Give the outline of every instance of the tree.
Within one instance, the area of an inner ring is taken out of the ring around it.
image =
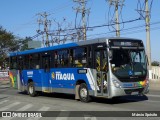
[[[18,43],[15,39],[15,35],[14,37],[13,33],[6,31],[1,25],[0,27],[0,66],[4,66],[4,63],[7,56],[9,52],[13,52],[17,50],[19,48]]]
[[[29,37],[27,37],[24,39],[18,37],[14,37],[16,36],[12,34],[14,33],[9,32],[1,26],[0,27],[0,67],[1,65],[4,69],[5,68],[8,61],[8,59],[7,59],[10,52],[21,51],[28,50],[28,41],[32,41],[33,40]]]
[[[20,51],[29,50],[28,46],[28,42],[33,40],[29,37],[24,38],[26,39],[21,39],[20,42],[21,46],[20,44]]]
[[[154,61],[150,64],[153,66],[160,66],[160,63],[158,61]]]

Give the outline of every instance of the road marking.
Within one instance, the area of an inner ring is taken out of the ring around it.
[[[146,101],[148,102],[152,102],[159,103],[160,101],[148,100]]]
[[[30,104],[28,104],[26,105],[21,108],[15,111],[24,111],[32,107],[34,105]]]
[[[20,104],[20,102],[17,102],[13,103],[9,105],[2,108],[0,108],[0,111],[5,111],[19,104]]]
[[[51,108],[49,107],[44,106],[37,111],[47,111]]]
[[[16,110],[17,111],[24,111],[32,107],[34,105],[30,104],[28,104],[24,106],[23,107]],[[15,117],[11,117],[7,118],[3,118],[2,120],[10,120],[14,118]]]
[[[84,115],[84,119],[87,120],[97,120],[97,118],[93,116],[89,115]]]
[[[68,111],[66,110],[61,110],[60,114],[59,115],[60,117],[57,117],[56,116],[56,120],[67,120],[69,115],[69,112],[62,112],[64,111]],[[66,117],[62,117],[60,116],[64,116]]]
[[[148,94],[145,96],[154,97],[160,97],[160,95],[156,95]]]
[[[39,109],[37,111],[47,111],[51,108],[49,107],[44,106]],[[38,117],[36,118],[31,117],[26,120],[38,120],[42,117]],[[42,112],[44,113],[46,112]],[[43,114],[42,115],[43,117]]]
[[[0,102],[0,104],[2,104],[9,101],[10,100],[4,100]]]

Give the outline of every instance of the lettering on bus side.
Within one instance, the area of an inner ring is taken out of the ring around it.
[[[33,77],[33,71],[27,71],[27,76],[29,77]]]
[[[81,69],[77,70],[78,72],[78,74],[86,74],[87,73],[87,69]]]
[[[55,72],[56,73],[52,72],[51,75],[52,79],[61,80],[75,80],[74,74],[72,73],[67,73]]]

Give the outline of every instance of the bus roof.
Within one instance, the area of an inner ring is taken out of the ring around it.
[[[100,43],[106,42],[107,39],[112,40],[125,40],[142,41],[138,39],[128,38],[117,37],[113,37],[111,38],[99,38],[90,40],[77,42],[69,43],[58,45],[53,46],[49,47],[40,48],[28,50],[19,52],[15,52],[9,53],[9,56],[13,56],[22,55],[36,53],[48,51],[53,50],[66,48],[79,46],[83,45],[87,45],[91,44]]]

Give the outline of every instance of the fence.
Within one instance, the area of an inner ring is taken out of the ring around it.
[[[0,81],[5,80],[9,80],[9,76],[8,71],[0,71]]]

